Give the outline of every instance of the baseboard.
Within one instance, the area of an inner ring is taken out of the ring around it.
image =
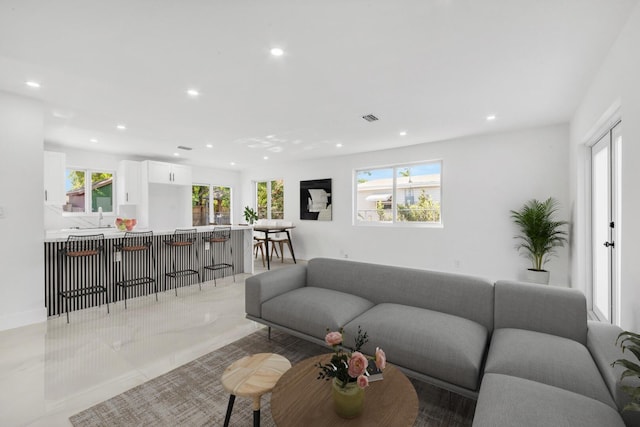
[[[27,311],[0,316],[0,331],[11,329],[38,323],[45,322],[47,319],[47,315],[46,308],[45,307]]]

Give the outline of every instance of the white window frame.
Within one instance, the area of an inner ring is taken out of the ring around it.
[[[352,180],[353,188],[353,207],[353,225],[360,226],[383,227],[407,227],[430,228],[444,228],[443,215],[444,197],[443,186],[444,164],[443,160],[439,159],[429,160],[366,167],[361,167],[353,170]],[[397,203],[398,199],[397,195],[404,190],[398,190],[397,181],[398,170],[423,165],[434,164],[438,163],[440,167],[440,184],[439,188],[440,194],[440,220],[436,222],[400,221],[397,220]],[[358,173],[367,171],[378,170],[381,169],[392,169],[392,183],[391,194],[392,192],[391,205],[392,217],[391,221],[369,221],[360,219],[358,215]]]
[[[273,219],[272,216],[272,181],[282,181],[283,191],[285,187],[285,180],[282,178],[275,178],[273,179],[263,179],[257,180],[253,182],[254,196],[253,201],[254,205],[254,209],[258,212],[259,211],[258,200],[258,183],[266,183],[267,205],[267,215],[265,219],[269,220]],[[283,201],[283,218],[284,216],[284,199]],[[283,193],[283,199],[284,197],[284,191]]]
[[[228,185],[194,182],[191,186],[192,192],[194,186],[205,186],[209,188],[209,199],[208,203],[209,207],[209,216],[208,220],[209,224],[213,224],[215,219],[214,204],[213,202],[214,200],[213,196],[214,188],[219,187],[229,188],[230,210],[229,212],[230,224],[233,224],[233,187]]]

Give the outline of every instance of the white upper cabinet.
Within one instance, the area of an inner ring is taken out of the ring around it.
[[[147,161],[148,169],[148,183],[156,183],[178,185],[192,185],[192,174],[191,167],[187,166],[161,162],[153,161]]]
[[[66,157],[64,153],[44,151],[44,196],[43,194],[44,204],[61,206],[66,203],[65,186],[64,187],[65,177]]]
[[[118,162],[117,183],[117,201],[118,205],[137,204],[141,202],[140,178],[141,168],[141,163],[136,161],[125,160]]]
[[[181,185],[185,185],[192,186],[192,170],[190,166],[186,166],[182,165],[172,164],[173,184]]]

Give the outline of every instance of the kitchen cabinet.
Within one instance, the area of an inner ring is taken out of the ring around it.
[[[141,163],[136,161],[125,160],[118,162],[117,181],[117,205],[139,204],[141,201],[140,179],[141,169]]]
[[[148,177],[148,182],[151,183],[170,184],[175,185],[192,185],[192,174],[191,167],[187,166],[155,161],[147,161]]]
[[[48,205],[54,205],[61,206],[66,203],[65,184],[65,177],[66,157],[64,153],[44,151],[44,166],[43,170],[44,184],[44,203]]]

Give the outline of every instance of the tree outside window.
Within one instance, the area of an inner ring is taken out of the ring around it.
[[[284,182],[281,178],[277,180],[265,181],[256,182],[256,202],[258,218],[261,219],[284,219]]]
[[[192,200],[193,218],[192,225],[197,226],[213,224],[220,225],[227,225],[231,224],[231,187],[217,186],[206,184],[192,185]]]
[[[207,225],[209,224],[210,210],[210,185],[192,185],[192,226],[198,226]]]

